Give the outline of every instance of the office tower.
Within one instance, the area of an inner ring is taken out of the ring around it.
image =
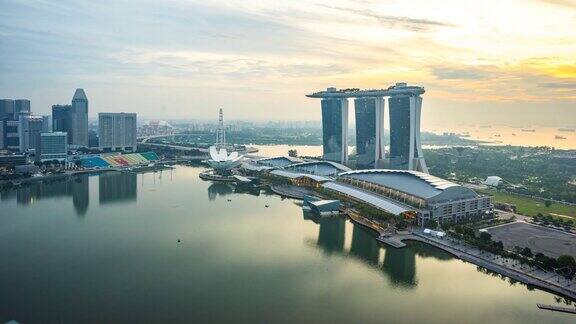
[[[19,120],[6,120],[3,122],[4,144],[4,148],[13,151],[19,151],[20,147],[19,126]]]
[[[43,116],[32,116],[25,112],[21,112],[19,116],[18,130],[19,142],[19,149],[20,153],[24,153],[30,151],[35,151],[39,142],[39,136],[43,131],[43,127],[44,123],[42,117]]]
[[[429,172],[423,157],[420,138],[420,123],[422,99],[419,95],[403,95],[395,95],[389,98],[390,134],[389,168],[393,169],[408,170],[415,170],[425,172]]]
[[[5,139],[6,135],[5,131],[6,127],[6,121],[1,119],[0,120],[0,150],[2,150],[6,149],[5,144]]]
[[[64,132],[68,133],[68,143],[71,144],[72,132],[71,133],[72,113],[72,105],[52,105],[52,130],[55,132]]]
[[[47,133],[45,132],[40,134],[40,141],[36,151],[36,160],[41,162],[46,161],[58,160],[59,161],[65,161],[67,157],[68,147],[67,133],[63,132],[53,132]]]
[[[80,88],[76,90],[72,100],[71,121],[71,145],[76,148],[81,147],[88,147],[88,100],[85,94],[84,90]]]
[[[356,144],[356,152],[357,156],[356,169],[362,169],[377,168],[384,158],[384,101],[383,97],[368,97],[364,98],[359,98],[355,99]]]
[[[98,126],[99,132],[99,149],[122,150],[128,150],[135,151],[137,146],[136,139],[136,123],[137,115],[134,113],[99,113],[99,122]]]
[[[19,115],[23,113],[26,114],[31,114],[30,101],[26,99],[16,99],[14,102],[14,107],[13,120],[17,120],[19,119]]]
[[[14,112],[14,100],[10,99],[0,99],[0,120],[13,120]]]
[[[323,136],[323,158],[327,160],[346,164],[348,160],[347,144],[348,122],[348,100],[344,98],[325,98],[321,100]]]
[[[42,129],[43,127],[43,132],[50,132],[52,131],[52,127],[51,116],[49,115],[43,115],[42,118],[43,124]]]

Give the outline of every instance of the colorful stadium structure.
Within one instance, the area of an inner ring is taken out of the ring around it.
[[[94,156],[82,158],[80,160],[80,165],[85,168],[108,168],[129,167],[148,164],[158,160],[158,156],[153,152],[146,152],[144,153],[135,153],[119,155],[112,155]]]

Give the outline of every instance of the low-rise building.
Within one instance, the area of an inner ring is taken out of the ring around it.
[[[416,171],[375,169],[377,170],[359,170],[341,173],[337,178],[338,182],[347,184],[373,193],[384,198],[400,203],[407,209],[413,210],[417,213],[418,225],[426,225],[431,219],[440,223],[449,222],[460,222],[481,218],[491,212],[493,208],[490,197],[480,195],[470,189],[455,183],[424,173]]]

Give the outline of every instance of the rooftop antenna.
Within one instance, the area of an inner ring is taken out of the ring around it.
[[[218,149],[222,148],[226,148],[226,141],[225,130],[223,120],[223,110],[221,107],[219,110],[219,118],[218,127],[216,133],[216,146]]]

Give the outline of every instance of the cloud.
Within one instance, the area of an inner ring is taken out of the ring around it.
[[[572,0],[537,0],[539,1],[550,4],[557,5],[569,8],[576,9],[576,1]]]
[[[497,73],[493,71],[493,68],[485,67],[484,68],[478,67],[451,67],[442,66],[431,68],[431,72],[436,78],[444,80],[483,80],[493,78],[497,76]]]
[[[576,90],[576,81],[572,82],[552,82],[542,83],[538,85],[541,87],[550,89],[565,90]]]
[[[390,28],[406,29],[412,31],[425,31],[440,27],[457,27],[454,25],[449,23],[432,20],[407,17],[401,16],[383,15],[369,9],[359,9],[342,7],[323,5],[323,7],[339,11],[343,13],[348,13],[368,18],[373,18],[383,25]]]

